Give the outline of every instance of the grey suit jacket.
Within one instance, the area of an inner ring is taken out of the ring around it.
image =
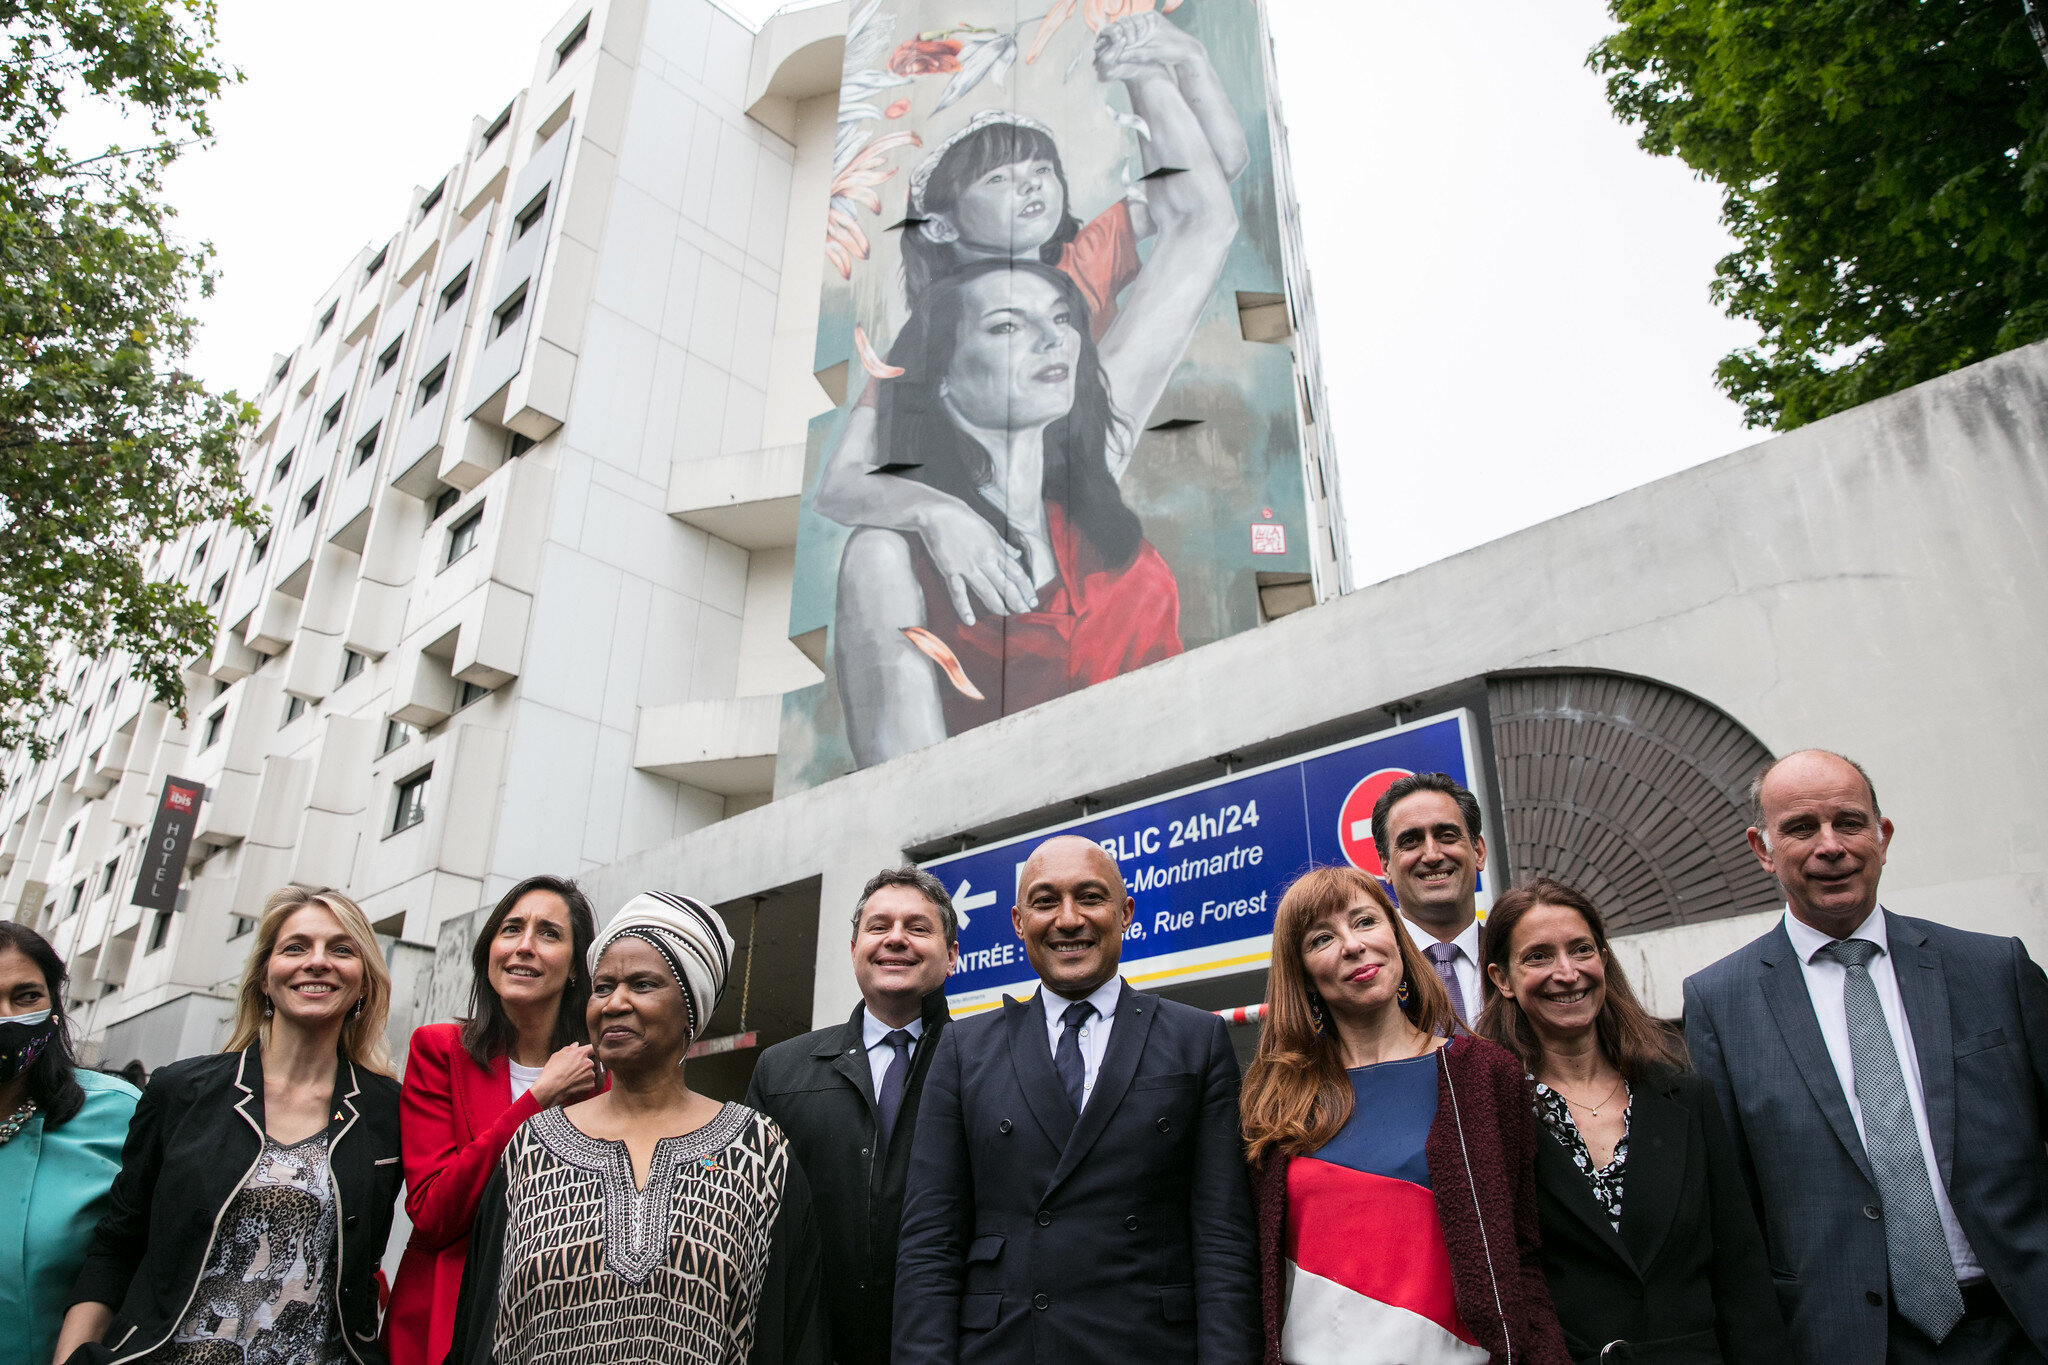
[[[1876,1187],[1790,940],[1781,925],[1685,981],[1685,1031],[1695,1066],[1717,1091],[1765,1237],[1775,1286],[1800,1360],[1808,1365],[1883,1365],[1887,1342],[1888,1261]],[[2043,1105],[2048,1096],[2048,980],[2019,942],[1885,913],[1889,951],[1920,1064],[1931,1136],[1952,1204],[1978,1259],[2036,1347],[2048,1353],[2048,1153],[2044,1153]]]

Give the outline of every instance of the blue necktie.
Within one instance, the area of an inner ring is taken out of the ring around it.
[[[1846,968],[1844,1006],[1849,1035],[1853,1083],[1862,1116],[1864,1143],[1881,1201],[1894,1308],[1933,1341],[1939,1344],[1963,1316],[1964,1308],[1899,1059],[1868,966],[1881,949],[1868,940],[1848,939],[1830,944],[1819,950]]]
[[[1062,1014],[1064,1029],[1054,1055],[1055,1069],[1077,1116],[1082,1111],[1085,1069],[1080,1050],[1080,1031],[1096,1009],[1088,1000],[1071,1003]]]
[[[894,1050],[894,1056],[885,1071],[877,1099],[879,1153],[884,1156],[888,1153],[894,1128],[902,1106],[910,1063],[912,1036],[905,1029],[893,1029],[881,1041]]]

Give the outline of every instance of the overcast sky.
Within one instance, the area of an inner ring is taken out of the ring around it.
[[[1609,113],[1584,54],[1610,26],[1601,0],[1397,4],[1389,0],[1269,0],[1350,523],[1355,580],[1368,584],[1762,439],[1711,383],[1715,360],[1753,334],[1722,317],[1706,297],[1715,261],[1729,249],[1715,192],[1674,161],[1647,157]],[[274,353],[296,344],[316,299],[358,249],[393,232],[412,196],[456,160],[474,116],[494,114],[530,79],[541,35],[569,6],[561,0],[354,0],[348,7],[220,0],[222,52],[247,77],[219,105],[216,144],[178,166],[169,184],[184,233],[218,248],[219,292],[202,303],[198,371],[219,387],[257,388]],[[732,7],[758,22],[774,5],[736,0]]]

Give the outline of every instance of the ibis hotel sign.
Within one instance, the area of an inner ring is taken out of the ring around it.
[[[1475,718],[1462,708],[1293,759],[1236,774],[1170,795],[923,864],[945,883],[960,914],[960,960],[946,988],[955,1015],[977,1012],[1035,988],[1035,978],[1010,918],[1021,870],[1033,847],[1054,834],[1080,835],[1096,841],[1116,859],[1137,906],[1122,951],[1122,973],[1135,987],[1152,988],[1259,969],[1268,961],[1274,912],[1286,885],[1310,866],[1351,864],[1377,876],[1384,872],[1372,844],[1370,824],[1373,802],[1396,779],[1418,771],[1444,771],[1479,792]],[[1480,905],[1490,902],[1488,884],[1482,879]]]

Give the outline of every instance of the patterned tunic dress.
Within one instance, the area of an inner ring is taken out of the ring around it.
[[[563,1365],[725,1365],[750,1358],[775,1230],[792,1172],[786,1139],[770,1120],[743,1105],[727,1104],[713,1121],[698,1131],[657,1143],[645,1190],[637,1188],[625,1143],[586,1136],[557,1108],[546,1109],[520,1127],[506,1150],[501,1171],[505,1214],[492,1354],[497,1362],[546,1362]]]

